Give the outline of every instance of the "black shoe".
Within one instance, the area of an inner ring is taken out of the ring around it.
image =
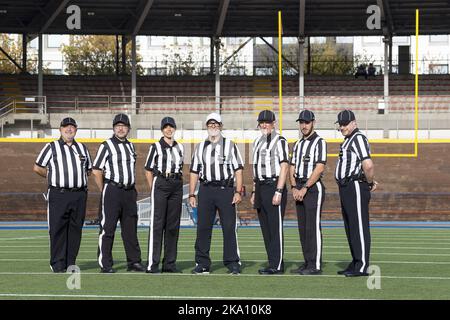
[[[137,262],[138,263],[134,263],[128,266],[127,271],[140,272],[144,272],[145,270],[145,268],[141,263]]]
[[[156,269],[145,270],[146,273],[156,274],[160,274],[161,272],[162,271],[158,268],[154,268]]]
[[[322,270],[318,269],[305,269],[299,273],[302,275],[320,275],[322,272]]]
[[[303,264],[299,267],[296,269],[292,269],[290,272],[294,274],[301,274],[302,271],[306,269],[306,263]]]
[[[237,266],[230,268],[228,272],[228,274],[237,275],[239,275],[241,272],[239,267]]]
[[[338,276],[339,275],[343,275],[351,270],[347,269],[344,269],[344,270],[337,271]]]
[[[162,272],[165,273],[183,273],[182,271],[175,268],[170,268],[172,269],[162,269]]]
[[[111,267],[108,268],[101,268],[101,271],[99,272],[104,273],[114,273],[117,271]]]
[[[269,275],[282,274],[285,272],[282,270],[278,270],[274,268],[263,268],[258,270],[258,273],[264,275]]]
[[[209,274],[210,272],[209,268],[202,267],[200,266],[196,266],[192,271],[193,274]]]
[[[365,272],[353,271],[348,271],[344,273],[343,274],[347,277],[356,277],[365,276],[369,276],[369,274]]]

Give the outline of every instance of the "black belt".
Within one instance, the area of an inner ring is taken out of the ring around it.
[[[135,185],[130,185],[128,186],[121,183],[118,183],[114,181],[107,179],[105,179],[105,183],[107,183],[115,186],[122,189],[127,190],[131,190],[135,189]]]
[[[353,175],[353,176],[342,178],[344,179],[338,179],[336,180],[338,185],[341,186],[345,186],[349,183],[355,181],[363,182],[367,182],[367,180],[365,176],[363,175]]]
[[[87,191],[87,187],[75,188],[63,188],[59,187],[49,186],[50,189],[53,189],[57,191],[62,193],[67,192],[79,192],[83,191],[83,192]]]
[[[227,180],[213,181],[201,180],[200,181],[201,185],[206,186],[225,187],[233,187],[234,185],[234,181],[231,179]]]
[[[263,180],[257,179],[259,178],[254,179],[254,182],[259,184],[262,185],[269,185],[276,184],[278,179],[278,177],[274,177],[276,176],[269,178],[264,178]]]
[[[161,177],[167,179],[172,179],[181,180],[182,178],[182,173],[163,173],[158,171],[154,171],[154,174],[159,177]]]

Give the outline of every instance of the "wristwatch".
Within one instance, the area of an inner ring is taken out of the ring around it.
[[[283,193],[283,189],[278,188],[277,187],[276,192],[281,193]]]

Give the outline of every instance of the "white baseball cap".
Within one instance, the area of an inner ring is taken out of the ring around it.
[[[210,113],[207,117],[206,119],[206,123],[208,123],[208,121],[213,120],[219,123],[222,123],[222,120],[220,114],[216,113]]]

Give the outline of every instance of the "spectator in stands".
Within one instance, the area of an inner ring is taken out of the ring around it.
[[[367,70],[367,76],[370,77],[370,76],[375,77],[376,73],[376,69],[373,65],[373,63],[370,63]]]
[[[77,130],[77,124],[73,118],[68,117],[62,120],[60,127],[61,139],[46,144],[40,153],[32,170],[48,180],[48,190],[46,198],[48,205],[48,225],[50,240],[50,266],[53,272],[58,273],[65,272],[71,266],[75,265],[82,237],[82,229],[85,217],[87,194],[87,177],[92,171],[92,162],[86,146],[74,140]]]
[[[360,64],[357,68],[355,75],[355,78],[358,78],[358,76],[364,76],[366,80],[367,78],[367,73],[366,66],[364,64]]]
[[[175,137],[176,125],[175,120],[171,117],[164,117],[161,122],[161,131],[163,136],[158,142],[151,144],[145,166],[145,173],[146,179],[150,188],[151,198],[151,219],[149,229],[149,244],[147,273],[161,273],[159,266],[161,254],[161,250],[164,241],[164,257],[162,261],[162,272],[175,273],[181,273],[176,267],[177,247],[182,207],[183,187],[182,171],[183,167],[184,150],[183,145],[176,142]]]

